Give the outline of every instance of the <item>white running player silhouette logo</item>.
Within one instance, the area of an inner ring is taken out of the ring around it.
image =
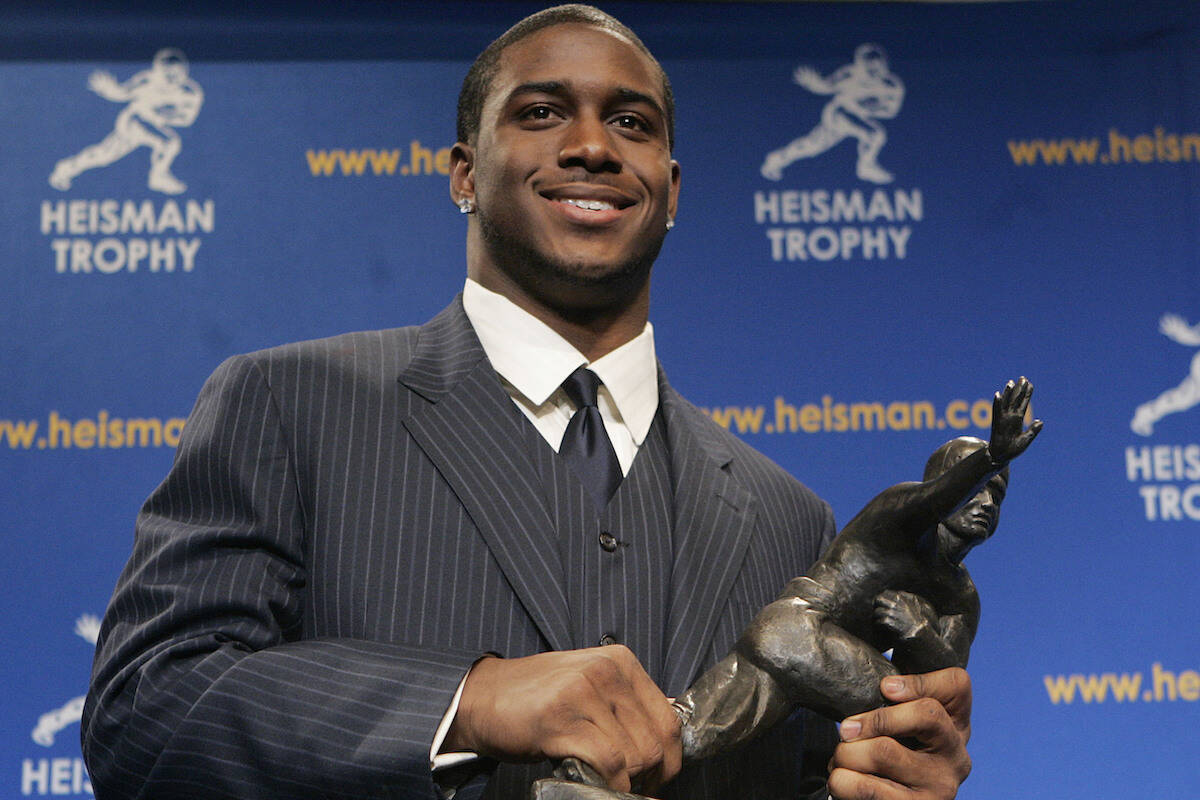
[[[56,734],[68,726],[80,721],[86,695],[81,695],[70,700],[61,707],[41,715],[31,735],[33,741],[48,748],[54,744]],[[75,633],[94,646],[97,642],[100,628],[100,619],[93,614],[83,614],[76,620]]]
[[[1148,436],[1152,433],[1154,424],[1167,415],[1188,410],[1200,402],[1200,350],[1192,359],[1189,373],[1178,386],[1168,389],[1152,400],[1138,406],[1130,424],[1133,431],[1143,436]],[[1160,319],[1159,330],[1170,339],[1185,346],[1200,347],[1200,322],[1190,327],[1184,318],[1176,314],[1166,313]]]
[[[796,161],[821,155],[849,136],[858,140],[856,174],[859,179],[879,184],[891,183],[894,176],[878,164],[877,157],[886,141],[886,132],[877,119],[893,119],[901,108],[905,91],[902,81],[889,71],[886,53],[877,44],[863,44],[856,49],[853,63],[844,66],[825,78],[808,66],[798,66],[793,75],[794,82],[816,94],[833,96],[821,111],[821,121],[809,133],[768,154],[761,168],[761,175],[770,180],[781,180],[783,169]]]
[[[181,142],[174,128],[193,125],[203,102],[203,93],[200,86],[188,77],[188,63],[183,53],[176,48],[165,48],[155,54],[151,68],[137,73],[124,83],[120,83],[108,71],[98,70],[89,75],[88,85],[93,92],[109,101],[129,103],[118,115],[112,132],[100,142],[58,162],[48,180],[53,188],[65,191],[79,174],[87,170],[110,165],[141,146],[150,148],[149,189],[174,196],[185,191],[186,185],[171,174],[170,167],[180,150]]]

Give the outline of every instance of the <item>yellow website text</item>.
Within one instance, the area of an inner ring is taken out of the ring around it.
[[[990,429],[992,413],[992,399],[952,400],[940,408],[931,401],[897,401],[841,402],[826,394],[818,403],[794,404],[777,395],[772,404],[702,408],[720,426],[741,434],[834,433],[869,431],[949,430]]]
[[[20,420],[0,419],[0,446],[13,450],[104,449],[166,447],[177,447],[186,420],[178,417],[168,418],[149,417],[125,418],[112,416],[107,410],[101,410],[93,417],[69,419],[52,410],[44,421],[27,419]]]
[[[1106,165],[1164,163],[1192,163],[1200,161],[1200,133],[1170,133],[1160,126],[1151,133],[1124,133],[1115,128],[1109,129],[1106,137],[1016,139],[1006,141],[1012,162],[1018,166]]]
[[[423,146],[418,140],[412,140],[407,149],[401,148],[379,149],[372,148],[350,149],[308,149],[305,155],[311,175],[315,177],[336,177],[447,175],[449,174],[451,148],[445,147],[435,149]]]
[[[1200,672],[1195,670],[1169,671],[1157,662],[1152,665],[1148,683],[1143,672],[1120,673],[1112,672],[1043,676],[1044,687],[1051,702],[1056,705],[1069,705],[1078,701],[1085,704],[1110,702],[1127,703],[1175,702],[1179,701],[1194,702],[1200,700]]]

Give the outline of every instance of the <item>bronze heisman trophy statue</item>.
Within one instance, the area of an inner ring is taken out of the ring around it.
[[[733,650],[673,703],[681,719],[684,760],[694,761],[744,745],[801,705],[836,720],[885,705],[878,685],[885,676],[966,665],[981,611],[977,591],[961,561],[968,551],[994,533],[1008,481],[1008,463],[1025,451],[1043,427],[1039,419],[1024,427],[1033,385],[1023,377],[995,393],[990,441],[961,436],[939,447],[928,460],[922,482],[896,484],[876,496],[845,527],[807,575],[796,578],[747,627]],[[533,800],[630,800],[641,796],[611,791],[587,764],[568,758],[556,770],[556,778],[535,782]],[[893,650],[891,662],[881,654]]]

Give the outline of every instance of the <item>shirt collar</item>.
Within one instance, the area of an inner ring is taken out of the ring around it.
[[[638,445],[644,441],[657,410],[658,400],[657,368],[652,326],[649,322],[637,337],[591,363],[581,353],[547,325],[503,296],[468,278],[463,291],[464,310],[492,366],[502,377],[535,406],[544,404],[572,371],[581,366],[588,366],[600,377],[612,400],[617,413]]]

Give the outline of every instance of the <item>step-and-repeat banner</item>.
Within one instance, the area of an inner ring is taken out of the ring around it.
[[[955,434],[988,435],[991,394],[1011,377],[1029,375],[1046,432],[1014,467],[999,534],[967,559],[985,608],[973,655],[975,769],[965,799],[1200,796],[1200,618],[1196,589],[1200,535],[1200,11],[1190,2],[879,4],[613,4],[660,57],[675,84],[683,188],[678,220],[655,270],[652,314],[661,359],[676,388],[827,498],[842,522],[885,485],[918,477],[928,452]],[[341,12],[309,5],[258,13],[228,6],[114,12],[81,4],[14,11],[0,41],[0,262],[4,346],[0,348],[0,578],[4,586],[0,631],[0,797],[89,795],[77,726],[98,623],[132,540],[132,517],[167,469],[195,394],[210,371],[227,356],[297,339],[426,321],[462,287],[464,223],[447,195],[456,90],[471,57],[531,4],[346,5]]]

